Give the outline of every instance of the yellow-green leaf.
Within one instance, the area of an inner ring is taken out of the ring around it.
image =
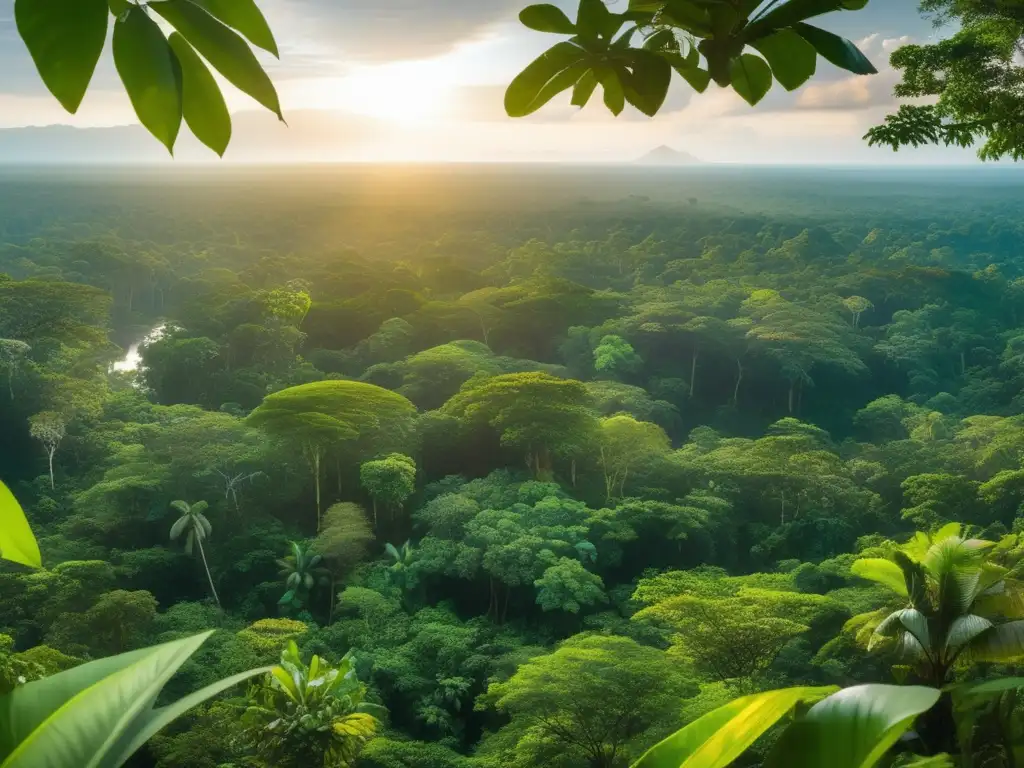
[[[737,699],[701,717],[653,747],[634,764],[633,768],[726,768],[765,732],[801,702],[819,699],[838,690],[834,687],[796,687],[755,694]]]
[[[279,55],[276,42],[265,18],[254,0],[193,0],[219,20],[236,30],[253,44],[277,56]]]
[[[192,47],[178,32],[170,34],[169,42],[181,67],[183,116],[192,132],[200,141],[219,155],[223,155],[230,141],[232,129],[231,118],[222,94],[212,74]]]
[[[904,572],[895,562],[882,558],[863,558],[854,562],[851,567],[851,573],[862,578],[874,581],[888,587],[901,596],[908,596]]]
[[[42,566],[38,545],[20,505],[6,485],[0,482],[0,558],[27,566],[38,568]]]

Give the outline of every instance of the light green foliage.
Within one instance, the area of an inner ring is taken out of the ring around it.
[[[150,592],[115,590],[104,594],[82,614],[60,614],[47,637],[47,644],[65,652],[75,655],[103,656],[126,652],[142,645],[149,636],[156,616],[157,602]]]
[[[662,429],[655,424],[640,422],[627,414],[601,419],[597,436],[599,452],[599,461],[604,477],[606,496],[609,500],[616,496],[623,497],[630,472],[639,466],[647,466],[668,454],[670,446],[669,439]]]
[[[470,760],[439,743],[412,741],[402,741],[384,737],[379,737],[372,740],[360,754],[359,768],[468,768]]]
[[[556,610],[578,613],[582,607],[607,601],[603,582],[599,576],[588,571],[578,560],[562,557],[554,564],[548,567],[534,585],[538,589],[537,602],[545,611]]]
[[[238,633],[238,637],[262,659],[267,663],[275,658],[282,647],[289,642],[297,640],[308,632],[309,627],[302,622],[289,619],[261,619]]]
[[[508,681],[491,684],[485,696],[478,700],[477,707],[494,707],[512,719],[494,738],[510,740],[505,758],[510,766],[561,765],[566,761],[592,765],[613,765],[638,754],[651,728],[674,719],[672,711],[686,688],[686,681],[663,652],[621,637],[580,636],[565,642],[555,652],[529,660]]]
[[[662,629],[672,644],[670,654],[692,663],[714,678],[722,681],[751,679],[766,671],[790,641],[808,631],[811,625],[839,624],[848,614],[825,596],[804,594],[788,589],[786,576],[722,578],[722,574],[714,571],[671,572],[639,582],[634,599],[649,604],[635,615],[634,620],[649,623]]]
[[[1012,660],[1024,655],[1024,623],[1020,619],[1020,585],[1012,573],[1022,554],[1016,536],[1007,536],[996,542],[966,537],[959,523],[951,523],[929,534],[919,532],[891,555],[891,565],[884,561],[855,562],[854,573],[893,589],[903,607],[893,611],[888,606],[855,619],[858,638],[871,649],[879,647],[898,651],[905,663],[912,665],[923,680],[937,686],[945,685],[959,660]],[[895,568],[904,576],[902,585],[896,577]]]
[[[554,458],[571,459],[582,452],[594,428],[594,418],[589,410],[585,389],[579,381],[559,379],[541,372],[502,375],[468,382],[444,407],[445,412],[460,417],[468,423],[484,423],[497,431],[503,445],[519,450],[540,479],[551,476]]]
[[[371,713],[381,709],[365,701],[366,688],[354,674],[350,657],[346,656],[339,665],[333,666],[314,654],[308,665],[304,663],[294,642],[290,642],[281,656],[279,665],[252,686],[248,693],[249,704],[242,719],[243,733],[241,738],[245,748],[261,760],[283,768],[318,765],[346,767],[354,766],[361,750],[379,729],[379,720]]]
[[[368,555],[374,537],[365,512],[360,506],[352,503],[340,503],[331,506],[325,514],[323,528],[311,545],[315,553],[323,557],[323,561],[335,580],[355,569]]]
[[[313,475],[317,506],[317,529],[320,530],[322,463],[331,454],[355,460],[409,444],[415,407],[402,396],[373,385],[349,381],[321,381],[270,394],[249,417],[248,422],[301,448]]]
[[[406,500],[414,492],[417,468],[414,460],[404,454],[393,453],[385,457],[364,463],[360,468],[360,479],[363,486],[373,498],[375,525],[377,521],[377,507],[379,502],[393,516],[396,509],[400,509]]]
[[[629,343],[620,336],[609,335],[602,338],[594,352],[594,368],[599,372],[614,375],[627,375],[636,373],[644,363]]]

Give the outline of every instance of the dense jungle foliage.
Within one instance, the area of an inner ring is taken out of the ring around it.
[[[943,685],[1006,676],[1023,647],[1018,563],[1024,555],[1024,402],[1024,226],[1018,217],[1022,185],[1013,171],[562,170],[470,168],[439,170],[404,168],[176,171],[151,184],[142,172],[5,174],[0,232],[0,477],[22,502],[42,549],[44,570],[0,565],[0,690],[95,659],[216,629],[164,691],[169,698],[286,656],[285,682],[262,678],[198,707],[150,740],[131,766],[357,766],[361,768],[620,768],[669,734],[739,696],[781,687],[885,683]],[[991,697],[938,707],[892,750],[900,765],[1014,766],[1021,757],[1023,713],[1011,688]],[[771,733],[739,758],[739,765],[760,764],[773,746]]]

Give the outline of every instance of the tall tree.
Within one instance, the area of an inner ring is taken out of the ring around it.
[[[47,454],[51,489],[55,488],[54,479],[54,456],[66,434],[66,426],[64,417],[60,414],[55,412],[42,412],[30,418],[30,433],[32,437],[40,442]]]
[[[362,485],[372,497],[374,527],[378,527],[378,503],[382,504],[393,518],[395,510],[400,508],[414,491],[417,468],[414,460],[404,454],[394,453],[383,458],[365,462],[360,469],[360,477]]]
[[[170,531],[170,540],[176,540],[185,534],[185,553],[191,555],[194,546],[197,546],[212,595],[219,609],[221,605],[212,577],[205,554],[203,543],[212,533],[212,526],[204,513],[208,508],[208,503],[204,501],[199,501],[193,504],[180,500],[176,500],[171,503],[172,507],[180,513],[180,517],[173,525]]]
[[[599,451],[599,463],[603,473],[607,500],[611,500],[615,495],[623,496],[630,471],[668,453],[671,444],[664,431],[657,425],[636,420],[632,416],[622,414],[601,420],[597,436]]]
[[[335,585],[362,562],[368,554],[374,535],[364,511],[359,505],[351,503],[340,503],[331,506],[325,513],[323,527],[311,546],[315,553],[322,556],[324,564],[330,574],[331,581],[328,625],[332,622],[336,592]]]
[[[267,396],[261,406],[247,418],[250,423],[297,446],[308,463],[315,487],[317,532],[321,527],[323,462],[332,452],[340,465],[342,458],[356,461],[395,448],[408,446],[412,438],[415,407],[404,397],[388,390],[362,382],[329,380],[294,387]]]
[[[27,343],[14,339],[0,339],[0,368],[6,372],[10,398],[13,402],[15,397],[14,388],[14,379],[31,349]]]

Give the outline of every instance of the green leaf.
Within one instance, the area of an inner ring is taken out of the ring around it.
[[[667,95],[672,75],[672,67],[666,59],[654,53],[643,50],[633,50],[631,54],[632,74],[624,83],[624,94],[631,104],[645,114],[652,117],[661,109]]]
[[[950,690],[957,695],[965,697],[984,696],[1000,694],[1008,690],[1024,688],[1024,678],[1018,677],[1007,677],[987,681],[955,685]]]
[[[599,77],[603,90],[603,98],[605,106],[617,117],[623,111],[625,104],[625,93],[622,78],[626,74],[625,70],[606,68]]]
[[[278,48],[269,25],[254,0],[192,0],[197,4],[228,26],[236,30],[254,45],[279,57]]]
[[[760,102],[770,89],[772,82],[772,71],[766,62],[761,58],[752,54],[743,54],[732,61],[730,74],[732,85],[736,92],[752,106]]]
[[[19,687],[0,699],[0,764],[5,768],[117,768],[157,730],[183,711],[247,677],[263,671],[255,670],[211,686],[163,709],[154,710],[153,705],[165,684],[212,633],[208,632],[177,641],[92,662]]]
[[[183,115],[191,131],[201,142],[222,157],[231,139],[231,118],[222,94],[212,74],[192,47],[179,33],[173,32],[168,40],[180,64],[182,76],[182,101]],[[205,521],[204,528],[210,524]]]
[[[275,88],[247,44],[240,36],[190,0],[164,0],[150,3],[149,7],[165,19],[222,75],[237,88],[246,93],[283,120],[278,97]]]
[[[587,55],[583,49],[573,43],[566,41],[555,45],[527,66],[512,82],[506,91],[504,102],[506,111],[509,116],[518,117],[529,115],[547,103],[558,91],[553,89],[561,85],[567,78],[566,71],[581,64]],[[575,80],[566,84],[561,90],[572,87],[583,73],[581,70]]]
[[[134,4],[128,1],[130,0],[108,0],[108,4],[111,14],[119,18],[128,12]]]
[[[588,103],[598,83],[597,77],[592,69],[588,69],[588,71],[579,79],[574,87],[571,103],[575,106],[582,108]]]
[[[134,109],[142,124],[172,152],[180,127],[182,116],[181,69],[171,48],[159,27],[142,7],[134,5],[124,17],[115,24],[113,36],[113,50],[114,62]]]
[[[816,70],[817,54],[813,46],[791,29],[785,29],[753,42],[752,46],[761,53],[768,62],[775,78],[786,90],[793,91],[801,86],[814,75]]]
[[[18,32],[25,44],[45,85],[67,112],[73,113],[77,111],[86,92],[106,40],[109,12],[107,0],[15,0],[14,13]]]
[[[104,765],[118,766],[122,765],[155,734],[189,710],[225,691],[255,676],[268,673],[274,668],[269,666],[239,673],[211,684],[166,706],[146,711],[133,722],[109,753],[114,756],[113,761],[105,762]]]
[[[980,661],[1002,662],[1015,660],[1024,657],[1024,620],[1009,622],[992,627],[975,638],[969,646],[970,657],[975,660]]]
[[[913,723],[915,718],[932,707],[938,700],[941,692],[936,689],[917,686],[863,685],[845,689],[817,703],[802,717],[788,727],[769,755],[765,768],[871,768]]]
[[[877,74],[877,69],[851,41],[812,25],[801,23],[795,25],[795,29],[806,41],[810,43],[821,56],[836,66],[856,74],[862,75]]]
[[[529,28],[537,31],[562,34],[576,34],[576,27],[561,9],[551,4],[530,5],[519,13],[519,18],[522,24]]]
[[[6,485],[0,481],[0,558],[31,567],[42,568],[40,551],[38,545],[20,505]]]
[[[797,687],[760,693],[740,698],[701,717],[653,747],[634,764],[633,768],[724,768],[739,756],[765,732],[801,702],[818,699],[835,691],[835,687]]]
[[[862,578],[874,581],[891,589],[901,596],[908,596],[904,572],[895,562],[882,558],[866,558],[855,561],[851,567],[851,573]]]
[[[859,10],[866,6],[868,0],[787,0],[789,1],[777,6],[751,23],[745,30],[746,40],[751,41],[771,34],[781,29],[791,27],[810,18],[838,11],[849,10]]]
[[[580,0],[576,30],[582,38],[593,39],[601,37],[610,37],[621,25],[621,18],[611,13],[603,0]]]

